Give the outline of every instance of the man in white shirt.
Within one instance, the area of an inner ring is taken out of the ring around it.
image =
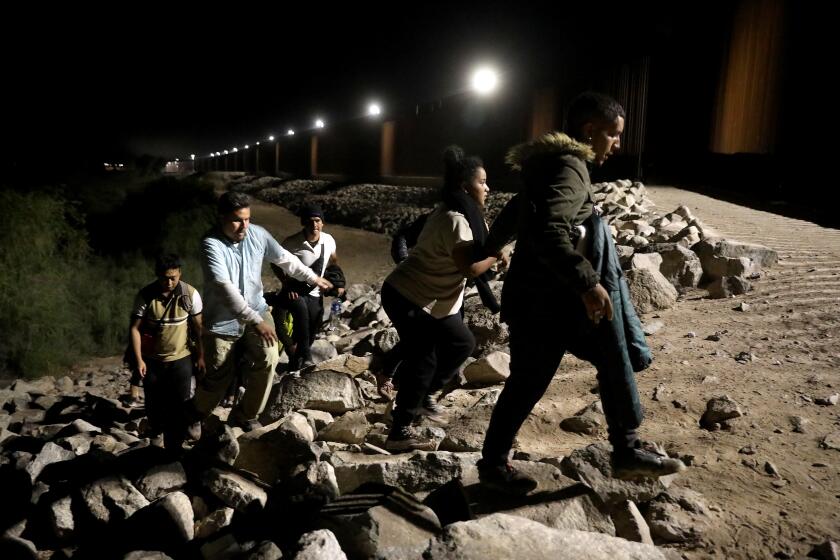
[[[272,267],[283,282],[283,289],[276,301],[278,306],[289,311],[293,318],[293,335],[294,348],[290,362],[290,371],[296,371],[312,365],[311,347],[322,324],[324,310],[322,289],[306,281],[302,282],[290,277],[277,267]],[[318,276],[323,277],[328,265],[337,265],[336,242],[330,234],[323,232],[324,222],[324,215],[321,207],[315,204],[305,204],[299,212],[302,227],[301,231],[283,240],[282,245]],[[344,294],[344,288],[338,288],[338,297]]]
[[[247,365],[245,394],[229,417],[229,423],[247,428],[256,427],[256,418],[265,406],[272,383],[274,369],[278,360],[277,337],[273,320],[263,294],[261,272],[264,259],[277,267],[288,276],[327,290],[333,286],[281,246],[264,228],[250,223],[250,198],[243,193],[227,192],[220,197],[218,204],[219,225],[202,240],[201,248],[205,285],[205,322],[204,345],[207,371],[198,384],[194,401],[199,417],[206,417],[219,403],[235,375],[236,360],[235,345],[242,344]]]

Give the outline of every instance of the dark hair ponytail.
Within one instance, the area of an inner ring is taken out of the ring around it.
[[[483,161],[478,156],[467,156],[462,148],[456,145],[451,145],[445,149],[443,154],[444,166],[444,192],[449,192],[459,189],[463,183],[470,181],[479,167],[484,167]]]

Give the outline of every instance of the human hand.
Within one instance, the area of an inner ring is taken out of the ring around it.
[[[333,288],[333,284],[324,278],[322,277],[317,277],[314,282],[321,290],[327,291]]]
[[[588,317],[596,326],[604,317],[610,322],[613,318],[613,308],[610,296],[600,283],[581,295]]]
[[[255,329],[259,335],[262,339],[266,346],[270,346],[276,343],[278,339],[274,328],[264,321],[255,325]]]

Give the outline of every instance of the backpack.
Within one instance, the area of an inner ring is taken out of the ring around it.
[[[188,291],[185,286],[184,282],[180,281],[174,289],[170,300],[167,304],[166,311],[175,301],[185,311],[189,314],[193,307],[191,298]],[[141,341],[141,350],[146,349],[151,351],[154,343],[154,337],[152,332],[146,332],[148,328],[144,320],[140,327]],[[123,363],[132,370],[136,368],[137,364],[130,336],[123,357]],[[140,294],[147,309],[158,293],[156,285],[149,285],[141,290]],[[188,346],[192,354],[196,346],[195,334],[190,323],[188,330]]]

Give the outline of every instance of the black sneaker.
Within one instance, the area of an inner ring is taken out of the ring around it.
[[[508,463],[494,465],[486,464],[482,458],[477,464],[480,484],[487,488],[511,495],[523,496],[534,490],[537,486],[537,481],[529,476],[517,470],[512,464]]]
[[[681,460],[664,456],[642,448],[636,448],[618,452],[613,452],[611,460],[614,478],[625,480],[632,480],[651,479],[681,472],[687,469]]]
[[[416,450],[433,451],[437,448],[437,443],[432,439],[419,436],[410,427],[392,427],[385,444],[385,450],[397,452]]]
[[[424,416],[434,423],[441,425],[446,425],[448,421],[445,408],[437,402],[437,400],[431,395],[427,395],[424,399],[421,407],[417,411],[417,416]]]

